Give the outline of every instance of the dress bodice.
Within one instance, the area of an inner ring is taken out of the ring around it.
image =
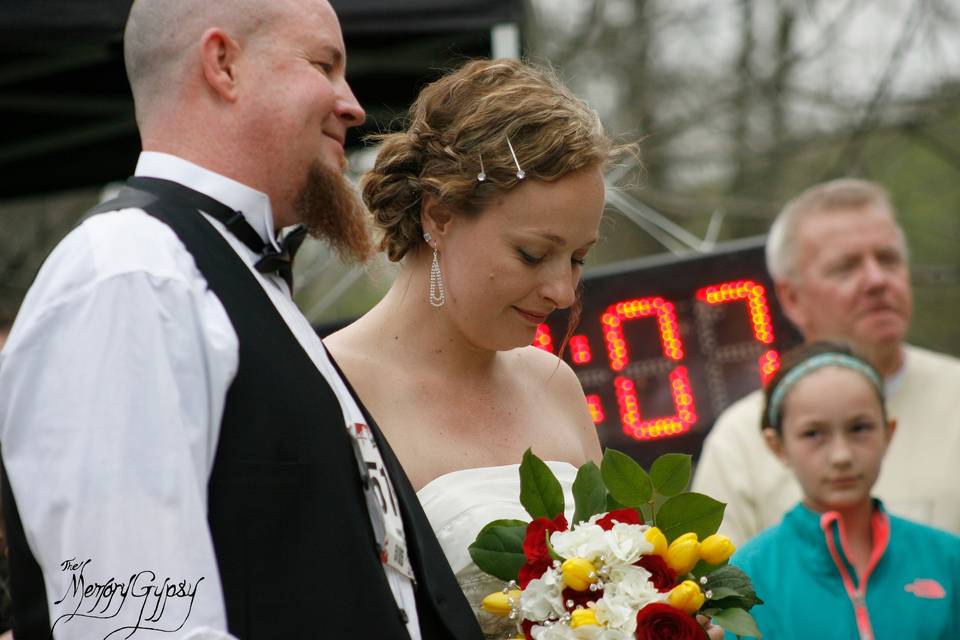
[[[529,516],[519,502],[519,464],[465,469],[445,474],[433,480],[418,491],[418,497],[445,554],[470,604],[477,613],[484,632],[489,638],[500,638],[513,627],[479,610],[480,603],[486,595],[503,588],[504,582],[482,572],[471,560],[468,548],[484,525],[495,519],[516,519],[530,521]],[[570,520],[574,510],[572,487],[578,469],[566,462],[547,461],[547,465],[558,479],[564,492],[566,517]]]

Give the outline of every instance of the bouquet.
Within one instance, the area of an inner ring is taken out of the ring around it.
[[[648,472],[627,455],[607,448],[600,467],[590,461],[579,468],[572,490],[576,505],[571,524],[566,521],[563,489],[547,465],[528,449],[520,466],[520,501],[533,520],[497,520],[486,524],[468,550],[479,569],[506,582],[505,588],[484,598],[482,609],[515,622],[519,638],[530,640],[692,640],[705,638],[705,632],[695,617],[701,614],[734,634],[761,637],[749,609],[760,602],[746,574],[727,562],[735,549],[728,537],[717,534],[726,505],[705,495],[685,491],[691,476],[691,456],[668,453],[655,461]]]

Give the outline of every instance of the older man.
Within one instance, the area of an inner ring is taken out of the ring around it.
[[[345,132],[365,118],[345,79],[346,55],[337,16],[326,0],[136,0],[125,32],[125,55],[144,149],[133,177],[117,199],[99,207],[52,252],[28,294],[1,358],[0,419],[17,638],[85,639],[111,637],[220,638],[480,638],[479,627],[448,566],[406,476],[291,298],[290,260],[304,232],[282,228],[300,223],[348,257],[364,258],[369,250],[361,208],[343,177]]]
[[[960,458],[960,360],[909,345],[904,342],[913,312],[905,238],[885,189],[863,180],[844,179],[813,186],[787,205],[775,221],[768,238],[767,261],[783,309],[807,340],[831,339],[846,342],[872,362],[885,377],[889,411],[899,425],[874,491],[891,512],[960,534],[960,483],[944,480]],[[740,544],[777,522],[800,498],[800,489],[790,473],[768,451],[760,434],[761,395],[758,390],[730,406],[719,418],[705,442],[693,487],[728,503],[723,530]]]

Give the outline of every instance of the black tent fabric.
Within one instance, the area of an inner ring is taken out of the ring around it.
[[[122,30],[132,0],[8,0],[0,3],[0,142],[0,199],[61,189],[100,184],[127,176],[140,149],[122,58]],[[357,144],[364,133],[388,128],[400,116],[421,86],[465,58],[490,55],[490,28],[501,23],[519,23],[522,19],[521,0],[330,0],[340,17],[348,52],[348,77],[357,97],[368,112],[368,123],[362,130],[352,132],[347,144]]]
[[[464,32],[487,29],[497,23],[517,21],[520,17],[520,3],[515,0],[330,0],[339,15],[344,34],[351,35]],[[15,51],[23,47],[45,48],[44,38],[67,37],[72,43],[118,41],[132,0],[9,0],[0,5],[0,51]]]

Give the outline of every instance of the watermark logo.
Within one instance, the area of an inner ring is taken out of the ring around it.
[[[118,624],[114,628],[107,627],[103,639],[130,638],[139,631],[173,633],[182,629],[190,615],[198,589],[204,577],[186,579],[160,575],[149,569],[141,570],[124,579],[109,577],[105,580],[92,578],[92,559],[79,560],[71,557],[60,564],[61,571],[70,575],[64,594],[54,602],[55,612],[66,611],[54,619],[50,637],[58,625],[78,624],[81,620],[98,619]]]

